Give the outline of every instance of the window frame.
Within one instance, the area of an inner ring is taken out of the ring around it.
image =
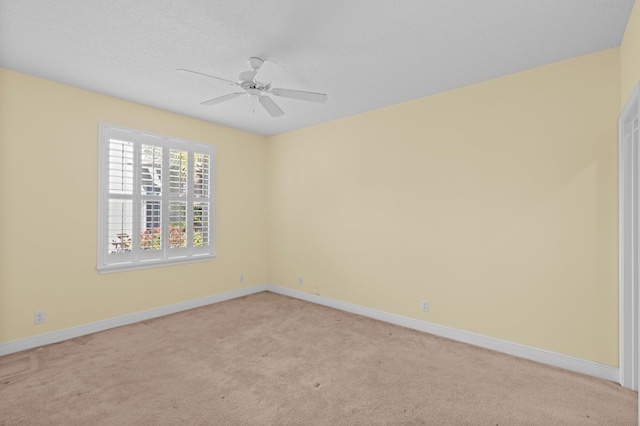
[[[212,260],[216,257],[215,238],[215,145],[178,138],[101,122],[99,126],[98,149],[98,215],[97,262],[96,269],[101,273],[117,272]],[[110,190],[109,172],[110,168],[110,143],[116,133],[127,134],[131,140],[125,141],[132,144],[132,162],[131,166],[133,178],[131,194],[115,195]],[[130,200],[132,212],[131,251],[124,253],[114,253],[110,250],[109,223],[110,200]],[[162,246],[157,250],[145,250],[140,247],[144,208],[143,204],[150,201],[160,203]],[[145,183],[141,150],[143,145],[160,146],[162,150],[161,166],[161,195],[155,195],[155,171],[146,170],[147,175],[151,172],[154,190],[150,193],[143,194],[142,188]],[[182,202],[186,203],[186,248],[169,248],[170,206]],[[171,150],[187,151],[186,190],[184,194],[172,194],[169,188]],[[201,203],[208,206],[208,246],[193,246],[194,235],[193,222],[195,206]],[[194,185],[194,154],[209,155],[208,197],[195,196],[197,189]]]

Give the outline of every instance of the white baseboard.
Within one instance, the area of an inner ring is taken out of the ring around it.
[[[419,320],[358,305],[283,287],[267,284],[266,290],[344,311],[428,333],[477,346],[576,372],[620,383],[620,377],[619,368],[552,352],[506,341]]]
[[[0,344],[0,356],[46,345],[117,327],[167,315],[248,295],[265,291],[267,287],[266,283],[255,286],[244,288],[202,298],[187,301],[167,306],[152,309],[70,328],[43,334],[27,338]]]
[[[419,320],[321,296],[269,284],[261,284],[254,286],[162,307],[109,319],[0,344],[0,356],[42,346],[109,329],[228,300],[264,291],[269,291],[367,317],[489,349],[557,367],[620,383],[619,368],[506,341]]]

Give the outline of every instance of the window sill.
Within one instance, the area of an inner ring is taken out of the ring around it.
[[[119,264],[99,265],[96,268],[101,274],[134,270],[154,268],[173,265],[191,263],[202,262],[214,259],[217,255],[214,253],[210,254],[195,255],[188,257],[183,257],[166,260],[145,261],[118,263]]]

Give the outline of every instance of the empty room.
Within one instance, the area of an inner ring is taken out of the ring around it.
[[[412,0],[138,1],[110,0],[0,0],[0,425],[638,425],[640,177],[640,6],[633,0]]]

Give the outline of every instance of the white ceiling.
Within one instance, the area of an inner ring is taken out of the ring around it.
[[[263,135],[270,135],[394,104],[515,72],[620,45],[634,0],[192,0],[0,0],[0,67],[6,68]],[[258,104],[254,107],[249,97],[242,96],[216,106],[201,106],[200,102],[238,90],[227,83],[175,70],[186,68],[237,81],[238,72],[248,70],[247,59],[252,56],[270,59],[283,66],[271,83],[276,87],[328,93],[329,101],[323,104],[273,97],[286,115],[273,119]]]

